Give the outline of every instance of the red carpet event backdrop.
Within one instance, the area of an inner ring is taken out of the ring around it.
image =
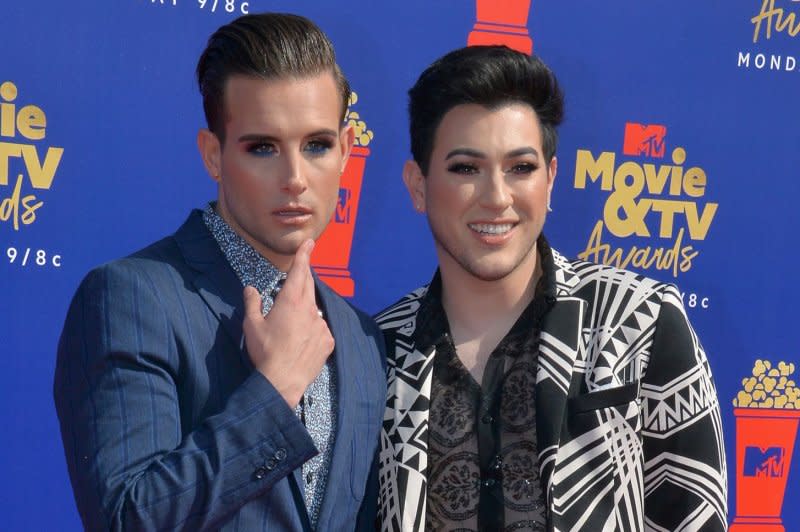
[[[545,231],[552,244],[565,254],[632,269],[678,286],[690,317],[710,357],[722,408],[729,478],[729,514],[733,530],[800,530],[800,457],[796,456],[800,410],[800,334],[797,325],[800,208],[800,2],[789,0],[738,0],[734,2],[587,2],[519,0],[407,0],[403,2],[236,0],[119,0],[111,3],[53,0],[32,3],[13,0],[0,5],[3,46],[0,55],[0,237],[2,260],[0,411],[2,530],[79,530],[80,526],[69,485],[51,393],[56,344],[70,298],[89,268],[131,252],[175,230],[191,208],[203,206],[216,192],[198,157],[194,135],[205,122],[192,70],[209,34],[220,25],[246,12],[290,11],[311,17],[329,34],[354,91],[346,120],[356,129],[356,145],[343,177],[336,211],[312,258],[317,272],[331,287],[372,313],[431,278],[436,259],[424,219],[412,210],[399,174],[409,151],[405,93],[425,66],[448,50],[468,44],[501,43],[544,58],[565,87],[567,119],[560,131],[556,187]],[[679,424],[706,404],[688,385],[679,403],[652,422]],[[692,484],[692,478],[665,478],[664,482]]]

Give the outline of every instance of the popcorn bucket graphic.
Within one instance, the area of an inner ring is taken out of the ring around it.
[[[736,419],[736,516],[729,530],[733,532],[740,531],[785,531],[780,518],[800,416],[800,410],[749,408],[734,408],[734,415]]]
[[[533,42],[528,33],[527,22],[531,0],[476,0],[477,15],[475,24],[468,37],[467,46],[500,44],[527,54],[531,54],[533,47]]]
[[[366,159],[370,152],[368,148],[361,146],[354,146],[341,178],[339,196],[335,211],[327,228],[317,240],[311,258],[311,264],[321,280],[342,296],[349,297],[354,296],[355,286],[349,271],[350,255],[357,215]]]

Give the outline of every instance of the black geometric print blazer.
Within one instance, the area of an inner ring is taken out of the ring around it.
[[[677,288],[627,271],[582,261],[570,262],[555,251],[543,254],[543,265],[556,281],[556,300],[542,323],[534,391],[540,477],[547,502],[549,530],[560,531],[725,530],[727,497],[726,468],[719,405],[706,355],[688,320]],[[426,517],[429,407],[435,349],[415,345],[416,317],[428,286],[414,290],[375,318],[387,339],[388,363],[388,398],[381,437],[379,514],[384,531],[424,531]]]

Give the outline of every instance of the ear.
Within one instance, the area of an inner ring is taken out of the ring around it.
[[[419,166],[414,160],[409,160],[404,164],[403,171],[403,180],[411,198],[414,209],[421,213],[426,212],[425,190],[426,180]]]
[[[548,166],[547,188],[547,192],[548,206],[550,203],[551,195],[555,180],[557,172],[557,157],[553,156]]]
[[[221,162],[221,145],[216,135],[206,128],[199,130],[197,138],[198,148],[207,171],[214,181],[219,182],[222,173]]]
[[[353,147],[355,134],[354,129],[351,125],[347,124],[341,128],[340,135],[340,144],[342,159],[341,169],[340,173],[343,173]]]

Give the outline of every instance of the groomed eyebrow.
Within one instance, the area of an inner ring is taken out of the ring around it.
[[[482,159],[486,159],[486,154],[478,150],[467,148],[456,148],[448,153],[445,159],[446,161],[453,157],[461,155]],[[504,158],[509,158],[518,157],[524,155],[532,155],[538,158],[540,153],[533,147],[521,147],[513,150],[505,154]]]
[[[277,138],[272,136],[256,134],[246,134],[238,137],[238,142],[277,142]]]
[[[476,158],[486,158],[486,155],[482,152],[473,149],[467,148],[458,148],[449,152],[444,160],[448,160],[451,158],[456,156],[463,155]]]
[[[238,142],[265,142],[276,143],[280,141],[280,139],[271,135],[255,134],[246,134],[238,137]],[[325,136],[336,137],[339,133],[331,129],[323,128],[324,129],[317,130],[305,136],[308,137],[320,137]]]
[[[511,151],[506,154],[506,158],[518,157],[524,155],[532,155],[537,158],[539,157],[539,152],[535,148],[531,147],[522,147],[524,148],[519,148]]]

